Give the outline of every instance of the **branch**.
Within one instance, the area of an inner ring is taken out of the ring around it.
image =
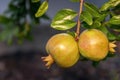
[[[78,40],[78,37],[80,33],[80,29],[81,25],[80,19],[79,19],[82,12],[83,4],[83,0],[80,0],[80,6],[78,15],[77,28],[76,33],[77,35],[76,40]]]

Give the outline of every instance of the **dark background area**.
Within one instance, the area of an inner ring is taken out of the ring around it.
[[[50,27],[50,22],[52,21],[46,20],[42,20],[40,25],[35,27],[32,31],[32,35],[34,36],[34,39],[31,43],[31,41],[24,41],[23,44],[19,45],[14,43],[10,46],[3,42],[0,43],[0,80],[120,80],[120,57],[120,47],[116,48],[117,51],[115,56],[104,61],[101,61],[96,67],[92,66],[92,62],[90,61],[80,61],[70,68],[65,68],[65,69],[60,67],[55,64],[49,69],[45,69],[47,68],[43,65],[46,63],[42,62],[41,57],[47,55],[46,51],[45,50],[45,45],[48,39],[53,35],[57,33],[59,33],[62,31],[57,31],[51,28]],[[53,17],[57,11],[63,8],[71,8],[76,10],[76,12],[79,8],[79,4],[77,3],[72,3],[66,0],[53,0],[55,1],[50,0],[49,6],[49,10],[47,12],[48,16],[50,16],[50,18],[54,18]],[[1,0],[0,7],[0,13],[2,14],[5,9],[7,8],[7,4],[8,4],[10,0]],[[85,0],[97,5],[98,5],[99,8],[103,3],[107,1],[108,0]],[[120,42],[117,42],[117,45],[120,46]]]

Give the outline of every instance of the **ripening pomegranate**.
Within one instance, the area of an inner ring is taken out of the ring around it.
[[[79,54],[78,45],[74,38],[75,37],[73,37],[70,35],[66,33],[59,33],[61,34],[57,34],[50,38],[47,43],[46,46],[46,50],[49,55],[46,57],[42,57],[43,61],[46,61],[47,62],[46,67],[47,65],[48,69],[53,62],[54,61],[60,66],[66,68],[66,67],[70,67],[75,64],[78,60],[79,58]]]
[[[109,42],[105,34],[99,30],[95,29],[89,29],[84,31],[80,34],[78,43],[80,54],[81,52],[81,55],[88,59],[95,61],[98,61],[103,59],[107,56],[109,49]]]

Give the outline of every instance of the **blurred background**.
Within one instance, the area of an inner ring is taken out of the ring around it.
[[[0,80],[120,80],[120,57],[119,52],[120,54],[120,42],[117,42],[118,48],[116,48],[117,51],[115,56],[104,61],[102,61],[95,67],[91,65],[93,64],[89,61],[80,61],[73,66],[73,67],[65,69],[63,68],[61,68],[55,64],[49,69],[45,69],[47,68],[43,65],[46,63],[42,62],[41,57],[47,55],[46,51],[45,50],[45,46],[48,39],[53,35],[57,33],[59,33],[62,31],[57,31],[51,28],[50,25],[51,20],[54,16],[58,10],[65,8],[71,8],[77,11],[79,10],[79,4],[77,3],[73,3],[67,0],[53,0],[55,1],[50,0],[49,3],[49,8],[46,14],[49,18],[50,19],[40,19],[40,23],[32,27],[31,34],[33,37],[33,39],[31,41],[24,39],[21,44],[17,44],[16,40],[17,39],[13,40],[12,44],[8,45],[9,44],[5,41],[1,41],[0,44]],[[4,14],[5,10],[9,8],[11,6],[8,6],[11,1],[16,1],[14,0],[1,0],[0,7],[0,13],[1,15]],[[105,2],[108,0],[85,0],[98,6],[99,7]],[[8,13],[7,15],[9,16],[10,14]],[[1,25],[0,25],[1,27],[3,26]],[[29,17],[28,20],[29,22]]]

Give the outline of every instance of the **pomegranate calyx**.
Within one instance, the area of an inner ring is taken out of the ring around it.
[[[46,65],[47,69],[49,69],[53,63],[54,61],[51,55],[47,55],[49,56],[43,57],[40,58],[44,61],[42,62],[46,62],[45,67]]]
[[[117,47],[115,43],[117,41],[112,41],[114,42],[110,42],[109,45],[109,51],[113,53],[116,52],[114,48]]]

